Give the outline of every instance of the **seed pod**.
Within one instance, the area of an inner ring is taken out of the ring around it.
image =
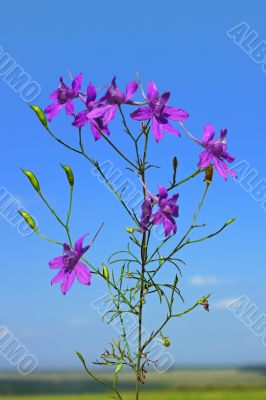
[[[68,181],[71,187],[72,186],[74,185],[74,175],[72,170],[70,166],[65,165],[61,164],[61,166],[64,170],[66,174]]]
[[[41,108],[37,107],[39,106],[30,105],[31,108],[36,114],[43,126],[47,129],[48,127],[48,125],[46,117],[44,113]]]
[[[19,211],[18,209],[18,213],[22,216],[29,226],[31,228],[34,230],[36,230],[36,224],[32,217],[26,212],[24,211]]]
[[[205,169],[205,176],[204,181],[208,184],[210,184],[212,182],[213,176],[213,165],[211,164],[210,166]]]
[[[108,282],[109,278],[109,272],[108,268],[104,263],[103,265],[103,275],[104,277]]]
[[[22,172],[27,176],[33,187],[40,195],[41,192],[39,182],[34,173],[28,170],[25,170],[21,169]]]

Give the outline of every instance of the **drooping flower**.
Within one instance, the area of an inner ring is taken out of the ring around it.
[[[168,190],[162,185],[158,186],[159,196],[158,202],[159,210],[152,215],[151,223],[154,225],[163,224],[165,235],[167,238],[172,232],[175,234],[177,230],[177,226],[174,218],[178,217],[179,213],[179,208],[176,204],[179,196],[177,193],[170,198],[168,198]]]
[[[200,154],[199,158],[198,166],[203,169],[207,168],[213,163],[218,173],[226,180],[229,173],[233,178],[237,176],[235,172],[229,168],[225,162],[225,160],[231,163],[235,160],[235,157],[226,152],[227,146],[227,129],[221,130],[220,138],[214,139],[215,132],[214,127],[210,124],[206,124],[203,131],[202,141],[195,139],[194,140],[203,147],[206,149]]]
[[[170,198],[168,198],[168,191],[164,186],[160,185],[158,186],[159,196],[155,196],[149,192],[150,196],[143,202],[142,207],[142,212],[140,225],[143,232],[147,230],[149,223],[153,225],[157,225],[162,224],[164,228],[165,236],[169,236],[172,232],[175,234],[177,230],[175,219],[179,214],[179,208],[176,204],[179,196],[177,193]],[[157,204],[159,208],[153,215],[152,210],[154,204]]]
[[[104,134],[110,134],[107,124],[101,116],[95,117],[91,117],[90,113],[94,110],[98,110],[102,110],[102,108],[105,104],[104,100],[96,101],[96,90],[95,86],[90,82],[87,88],[87,92],[86,105],[87,109],[78,113],[74,120],[73,125],[77,127],[83,127],[85,124],[90,123],[90,127],[95,140],[99,140],[102,136],[100,132]]]
[[[106,93],[100,100],[101,106],[93,110],[88,114],[89,118],[94,118],[103,117],[103,123],[106,127],[110,121],[115,117],[119,105],[126,104],[132,104],[132,98],[135,94],[138,88],[138,85],[136,81],[129,82],[126,86],[126,93],[123,93],[117,86],[116,81],[116,77],[114,77]]]
[[[61,109],[65,106],[66,114],[70,115],[74,115],[74,104],[73,99],[79,97],[79,92],[80,92],[83,74],[79,73],[72,81],[72,86],[68,87],[64,82],[62,76],[60,79],[60,84],[59,88],[54,91],[50,96],[51,99],[55,101],[55,102],[49,105],[44,111],[47,116],[48,121],[50,121],[58,114]]]
[[[183,110],[168,106],[168,101],[170,97],[170,92],[165,92],[160,96],[156,85],[153,81],[149,81],[147,89],[147,97],[149,101],[148,107],[143,107],[139,108],[132,113],[130,115],[132,119],[142,121],[151,119],[152,123],[152,129],[156,142],[159,142],[163,137],[164,132],[180,136],[179,131],[172,127],[168,120],[178,121],[182,121],[186,120],[189,116],[187,112]]]
[[[85,285],[91,285],[91,273],[85,264],[83,264],[80,260],[83,256],[90,248],[99,232],[101,228],[100,228],[92,240],[87,246],[83,247],[83,242],[87,234],[82,236],[75,242],[74,249],[71,249],[69,244],[65,243],[63,247],[64,248],[64,252],[63,256],[56,257],[48,263],[51,269],[59,269],[58,274],[52,279],[51,283],[52,285],[61,282],[61,293],[66,294],[73,284],[75,278],[81,283]]]

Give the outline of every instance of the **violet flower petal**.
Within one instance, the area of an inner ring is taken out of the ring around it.
[[[73,115],[74,113],[74,103],[71,99],[69,100],[65,103],[65,108],[67,116],[68,115]]]
[[[126,87],[126,94],[125,101],[129,100],[130,99],[134,96],[138,89],[138,83],[135,81],[131,81],[133,82],[129,82]]]
[[[205,145],[211,140],[214,138],[215,132],[213,125],[212,125],[208,123],[208,124],[205,125],[203,132],[202,138]]]
[[[49,262],[49,267],[52,269],[58,269],[63,267],[64,265],[63,260],[63,256],[58,256],[60,257],[56,257]]]
[[[74,282],[75,278],[75,270],[73,270],[70,272],[65,273],[63,280],[61,284],[61,293],[65,295],[69,290],[72,286]]]
[[[145,107],[141,107],[143,108],[139,108],[130,114],[131,118],[135,120],[139,120],[142,121],[147,120],[152,118],[153,114],[153,112],[151,108]]]
[[[80,91],[83,77],[83,74],[81,73],[79,74],[73,79],[72,84],[72,89],[77,92],[79,92]]]
[[[156,85],[153,81],[149,81],[148,83],[147,90],[147,94],[148,100],[151,100],[159,96],[159,94],[158,89]]]
[[[78,262],[75,267],[75,275],[78,280],[81,284],[88,285],[92,284],[91,283],[91,273],[87,267],[82,262]]]
[[[55,284],[59,282],[64,278],[66,273],[65,272],[65,268],[62,268],[58,273],[51,281],[51,285]]]

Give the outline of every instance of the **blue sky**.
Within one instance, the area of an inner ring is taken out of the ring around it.
[[[32,2],[16,2],[11,0],[2,5],[0,29],[1,47],[41,86],[41,93],[35,102],[43,108],[47,105],[50,92],[56,88],[59,76],[83,71],[87,82],[91,80],[98,86],[105,85],[115,74],[121,87],[134,78],[139,70],[144,85],[151,79],[158,83],[160,90],[171,90],[171,104],[186,109],[190,115],[187,125],[196,136],[200,136],[205,123],[212,122],[218,130],[227,126],[229,134],[229,152],[237,156],[237,161],[245,160],[256,173],[256,183],[265,178],[265,148],[266,144],[265,99],[266,75],[258,64],[228,37],[227,31],[244,21],[259,34],[259,41],[266,40],[265,16],[266,6],[262,1],[251,2],[175,1],[166,0],[162,3],[149,1],[104,1],[100,3],[83,1],[46,2],[37,6]],[[208,314],[198,310],[171,324],[166,332],[173,342],[170,350],[179,365],[204,364],[239,364],[264,362],[266,350],[259,339],[224,306],[230,300],[245,294],[258,308],[258,315],[266,313],[265,294],[266,271],[264,258],[266,214],[259,199],[254,199],[242,185],[230,179],[226,183],[217,175],[200,217],[200,222],[209,224],[206,232],[215,230],[231,217],[238,216],[237,221],[218,237],[206,243],[187,248],[182,255],[187,263],[180,285],[188,306],[203,295],[212,292],[212,312]],[[2,243],[0,300],[2,305],[0,323],[7,326],[38,358],[40,368],[70,368],[79,366],[74,354],[75,349],[81,350],[93,360],[115,334],[113,328],[104,326],[96,312],[92,310],[91,303],[105,292],[105,286],[98,280],[89,288],[76,285],[66,297],[61,296],[58,287],[50,287],[52,274],[48,267],[48,261],[60,253],[59,249],[34,236],[24,237],[1,216],[0,221]],[[77,176],[72,230],[74,238],[87,231],[93,233],[102,221],[106,223],[104,231],[89,253],[92,262],[99,265],[111,252],[124,247],[127,241],[125,228],[130,222],[115,198],[90,172],[90,168],[80,159],[59,146],[51,140],[18,93],[6,84],[1,74],[0,78],[1,102],[1,136],[0,183],[37,218],[41,231],[60,240],[65,241],[64,234],[46,211],[20,171],[20,167],[33,170],[40,180],[43,191],[60,212],[64,212],[67,196],[67,186],[59,162],[71,164]],[[155,190],[157,183],[167,184],[171,175],[171,159],[175,154],[180,160],[179,176],[184,177],[194,170],[200,150],[183,135],[181,140],[168,134],[159,145],[151,141],[150,156],[162,168],[149,176],[151,189]],[[183,187],[180,191],[180,217],[178,221],[178,238],[185,231],[199,198],[202,184],[199,178],[195,183]],[[114,167],[123,170],[123,178],[128,176],[123,164],[103,141],[95,143],[88,128],[87,145],[94,157],[101,161],[112,160]],[[75,131],[63,113],[51,124],[54,130],[73,143]],[[116,144],[126,149],[128,145],[119,123],[113,122],[111,135]],[[158,303],[154,302],[147,307],[146,323],[149,327],[160,315]],[[0,356],[0,368],[11,368],[6,360]]]

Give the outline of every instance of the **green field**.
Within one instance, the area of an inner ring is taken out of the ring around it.
[[[147,384],[144,385],[141,400],[239,400],[266,400],[266,370],[265,369],[241,369],[193,369],[171,371],[163,375],[151,373],[148,376]],[[70,372],[59,373],[57,372],[36,373],[28,377],[24,377],[17,374],[3,373],[0,374],[0,399],[7,400],[104,400],[110,399],[110,393],[103,391],[103,388],[93,381],[84,373]],[[123,373],[121,377],[120,386],[121,392],[124,400],[134,400],[134,385],[133,376],[128,373]],[[100,378],[106,382],[111,383],[109,374],[99,373]]]
[[[166,392],[160,391],[144,393],[140,400],[153,400],[157,399],[164,400],[266,400],[266,390],[217,390],[211,391],[199,390],[201,391],[196,391]],[[75,395],[67,396],[69,395],[59,396],[31,396],[1,397],[1,399],[12,400],[43,400],[45,399],[52,400],[108,400],[110,397],[107,395],[99,394],[95,395],[91,395]],[[124,397],[125,400],[134,400],[134,394],[125,394]]]

